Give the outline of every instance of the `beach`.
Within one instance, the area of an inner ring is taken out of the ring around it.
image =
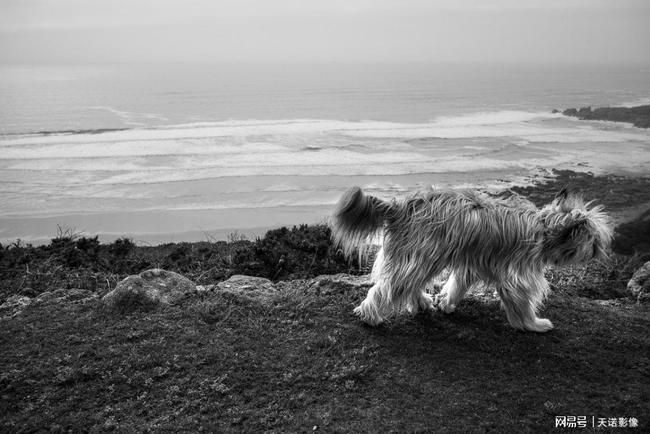
[[[1,139],[0,178],[2,182],[1,242],[18,239],[35,244],[49,241],[58,226],[97,236],[108,242],[125,235],[143,243],[223,239],[235,231],[253,237],[277,226],[323,223],[341,193],[354,184],[381,198],[403,197],[414,191],[430,188],[478,188],[495,191],[538,182],[557,168],[605,174],[645,176],[650,165],[650,132],[623,124],[579,121],[551,113],[497,112],[438,119],[430,123],[340,122],[311,120],[226,122],[104,132],[55,133],[5,136]]]

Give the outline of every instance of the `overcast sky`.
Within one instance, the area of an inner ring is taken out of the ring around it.
[[[650,0],[199,0],[0,0],[0,63],[64,63],[155,61],[305,61],[530,62],[567,62],[650,63]]]

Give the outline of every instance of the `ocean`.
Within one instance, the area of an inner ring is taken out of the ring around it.
[[[597,173],[650,174],[650,131],[618,123],[576,120],[551,111],[570,107],[650,104],[650,67],[591,65],[312,64],[196,64],[0,66],[0,242],[46,243],[61,230],[69,230],[109,241],[126,235],[141,244],[223,239],[233,235],[259,236],[271,228],[306,223],[323,223],[341,193],[354,184],[382,198],[401,197],[416,189],[434,187],[498,189],[532,182],[553,169],[587,170]]]

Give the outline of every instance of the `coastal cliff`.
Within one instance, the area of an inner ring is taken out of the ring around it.
[[[596,120],[632,123],[635,127],[642,128],[650,128],[650,105],[645,105],[634,107],[604,107],[593,109],[590,107],[583,107],[579,109],[571,108],[565,110],[561,113],[566,116],[576,117],[582,120]]]

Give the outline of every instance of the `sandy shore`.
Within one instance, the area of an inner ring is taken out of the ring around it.
[[[46,244],[56,235],[58,227],[87,236],[98,235],[102,242],[110,242],[123,237],[132,238],[137,244],[148,245],[175,242],[194,242],[210,240],[228,240],[232,234],[243,235],[251,239],[261,236],[268,230],[284,226],[325,223],[334,205],[342,193],[352,185],[361,185],[369,193],[387,199],[405,196],[414,191],[430,188],[479,188],[494,192],[512,189],[528,197],[540,206],[551,201],[557,191],[566,186],[582,194],[585,198],[605,205],[616,224],[634,220],[650,207],[650,177],[637,175],[593,175],[588,172],[540,170],[536,171],[482,171],[470,173],[417,174],[374,178],[354,176],[335,178],[329,181],[331,190],[319,192],[320,197],[310,204],[310,182],[321,184],[322,180],[310,180],[305,177],[296,177],[290,182],[301,182],[301,190],[287,192],[287,203],[304,201],[304,205],[271,206],[261,200],[241,208],[220,208],[223,204],[194,209],[165,209],[163,202],[160,209],[107,211],[96,210],[90,213],[57,213],[39,216],[0,216],[0,243],[8,244],[18,239],[35,245]],[[240,182],[261,182],[259,178],[248,180],[242,178]],[[209,185],[196,185],[196,189],[208,189]],[[374,185],[382,186],[375,190]],[[387,185],[395,186],[387,189]]]
[[[88,235],[97,235],[106,243],[125,236],[144,244],[153,244],[184,241],[194,242],[209,239],[226,240],[233,231],[254,238],[273,228],[303,224],[317,224],[325,222],[340,195],[351,186],[360,185],[369,193],[387,199],[398,197],[433,186],[441,188],[479,188],[497,190],[516,185],[529,185],[540,179],[540,172],[501,170],[484,170],[475,172],[427,173],[392,176],[319,176],[241,177],[236,179],[188,181],[168,184],[168,190],[154,193],[165,198],[154,201],[133,199],[122,209],[101,209],[108,206],[115,208],[109,203],[61,203],[58,208],[49,202],[35,215],[0,216],[0,242],[7,243],[18,239],[35,244],[48,243],[60,227]],[[75,211],[64,211],[66,206],[75,207]],[[255,195],[238,191],[258,191]],[[195,206],[187,203],[196,200]],[[133,192],[123,192],[127,196]]]

